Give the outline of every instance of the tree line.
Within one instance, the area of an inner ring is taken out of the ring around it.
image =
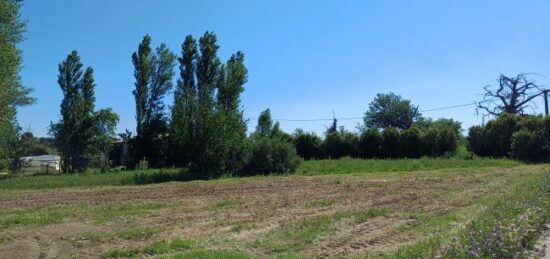
[[[468,134],[468,148],[474,153],[479,156],[486,157],[508,157],[522,160],[535,162],[548,160],[550,157],[550,117],[546,117],[530,115],[520,115],[508,113],[502,113],[495,119],[482,126],[474,126],[469,129]]]

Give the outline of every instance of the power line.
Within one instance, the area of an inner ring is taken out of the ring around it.
[[[327,121],[332,121],[336,118],[339,122],[340,121],[361,120],[365,118],[362,116],[358,116],[357,117],[353,117],[331,118],[327,118],[305,119],[284,119],[286,118],[273,119],[274,121],[285,122],[306,122]],[[421,112],[428,112],[441,110],[454,109],[478,104],[476,102],[472,102],[470,103],[463,104],[441,107],[429,109],[419,111]],[[257,117],[248,117],[249,121],[257,120]],[[481,101],[484,102],[488,102],[486,101]]]

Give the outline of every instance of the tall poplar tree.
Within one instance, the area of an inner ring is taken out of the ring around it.
[[[34,102],[34,99],[29,96],[31,89],[23,86],[19,73],[22,61],[22,51],[16,47],[23,39],[23,35],[25,28],[25,22],[20,19],[21,0],[0,0],[0,172],[8,168],[15,157],[14,146],[17,140],[18,131],[18,127],[16,119],[17,111],[17,107],[28,105]]]
[[[166,162],[167,156],[167,150],[168,120],[165,113],[166,108],[163,101],[164,98],[173,87],[174,66],[176,57],[170,51],[165,44],[161,44],[153,53],[150,46],[151,42],[151,37],[146,34],[139,46],[137,52],[133,53],[132,58],[135,70],[134,75],[136,80],[134,93],[136,104],[137,133],[135,147],[135,152],[138,159],[147,159],[152,166],[162,166]]]
[[[217,55],[218,48],[216,35],[211,32],[207,32],[199,39],[197,51],[197,41],[191,36],[187,36],[182,46],[182,56],[179,60],[180,68],[180,77],[175,94],[174,105],[172,111],[172,138],[176,152],[174,161],[181,164],[192,162],[193,170],[202,178],[215,177],[221,173],[229,171],[238,171],[244,167],[246,128],[246,123],[243,118],[240,97],[247,79],[247,72],[244,62],[244,55],[240,52],[235,53],[226,64],[222,64]]]
[[[174,104],[172,108],[172,123],[171,127],[172,141],[172,162],[178,165],[184,165],[192,161],[192,156],[195,152],[196,148],[195,143],[192,138],[195,136],[197,109],[196,63],[198,55],[197,44],[196,40],[189,34],[185,39],[182,45],[181,57],[178,58],[180,79],[178,79],[174,96]]]
[[[77,52],[73,50],[59,66],[59,70],[58,83],[63,93],[63,98],[61,104],[61,121],[51,125],[50,132],[54,137],[56,146],[61,155],[62,163],[61,167],[64,173],[73,173],[76,171],[82,171],[90,165],[90,159],[97,154],[99,147],[104,148],[105,145],[110,145],[110,141],[104,139],[108,139],[114,135],[114,126],[118,121],[118,116],[108,109],[95,112],[95,89],[96,85],[94,79],[93,70],[90,66],[83,71],[83,65]]]

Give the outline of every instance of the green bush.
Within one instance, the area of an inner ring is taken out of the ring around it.
[[[469,129],[468,138],[468,148],[474,153],[479,156],[492,157],[501,157],[508,156],[522,160],[535,161],[547,160],[550,155],[550,118],[543,118],[539,116],[520,116],[508,114],[502,114],[494,120],[490,121],[484,126],[474,126]]]
[[[382,144],[382,137],[379,131],[376,129],[371,128],[362,133],[359,142],[359,153],[361,157],[366,158],[374,158],[380,156],[380,148]]]
[[[488,122],[484,130],[484,134],[485,142],[487,146],[487,152],[489,156],[496,157],[500,157],[509,156],[511,152],[511,141],[513,133],[519,129],[518,120],[519,120],[518,116],[505,113],[501,115],[494,120]]]
[[[419,158],[422,153],[422,139],[420,130],[414,127],[402,131],[400,135],[400,140],[399,140],[401,152],[402,155],[408,158]]]
[[[437,155],[441,156],[442,155],[453,153],[456,151],[458,144],[458,137],[453,129],[448,127],[443,127],[438,130],[437,134],[436,145],[436,149]]]
[[[527,129],[522,129],[512,134],[512,153],[513,157],[523,160],[540,160],[543,155],[543,143],[542,134],[537,131],[531,131]]]
[[[385,158],[398,158],[400,149],[399,144],[400,133],[399,132],[396,128],[390,127],[385,129],[384,129],[382,133],[382,156]]]
[[[315,133],[311,132],[305,132],[299,129],[294,133],[294,144],[298,155],[306,160],[313,159],[317,159],[322,158],[322,142],[321,138],[316,135]]]
[[[423,137],[422,138],[422,153],[423,155],[432,156],[436,156],[437,154],[437,150],[438,130],[435,128],[428,128],[424,133]]]
[[[296,150],[292,144],[286,141],[284,141],[278,138],[273,138],[261,137],[253,140],[251,147],[251,151],[250,160],[245,170],[242,174],[247,175],[277,173],[290,173],[295,171],[302,160],[297,155]]]

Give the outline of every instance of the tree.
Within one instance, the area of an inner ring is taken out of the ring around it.
[[[173,85],[172,80],[174,75],[175,55],[171,53],[165,44],[161,44],[153,53],[150,46],[151,42],[151,37],[146,34],[138,47],[138,51],[132,54],[132,60],[134,65],[135,89],[133,92],[136,104],[136,109],[137,133],[135,147],[135,152],[139,159],[147,159],[151,165],[156,166],[162,165],[166,162],[167,156],[166,152],[168,127],[163,100],[167,93],[172,89]]]
[[[175,151],[172,157],[172,162],[180,166],[192,161],[192,157],[196,152],[197,148],[193,139],[196,133],[197,111],[197,106],[196,63],[198,57],[197,42],[190,34],[185,39],[182,45],[182,56],[178,59],[179,65],[180,77],[177,82],[176,89],[174,95],[174,105],[172,109],[172,122],[171,126],[173,150]]]
[[[26,23],[20,20],[20,15],[21,1],[17,0],[0,0],[0,115],[0,172],[8,168],[13,160],[17,160],[15,150],[19,129],[16,119],[18,107],[32,104],[35,100],[30,95],[32,89],[23,86],[19,73],[22,62],[22,51],[16,45],[22,41]]]
[[[287,173],[295,171],[301,161],[297,155],[296,150],[292,143],[285,139],[285,134],[281,134],[278,124],[272,121],[269,109],[263,111],[258,120],[258,125],[251,138],[250,159],[247,163],[246,169],[240,173],[248,175],[255,174],[278,173]]]
[[[543,94],[543,89],[533,81],[527,78],[527,74],[522,73],[512,77],[509,77],[501,74],[498,80],[498,86],[494,87],[490,85],[484,86],[485,93],[482,100],[476,106],[491,115],[497,116],[503,113],[516,114],[524,114],[527,108],[532,108],[534,98],[535,98]]]
[[[398,95],[391,92],[387,94],[378,94],[373,101],[369,104],[369,108],[364,117],[365,128],[375,128],[384,129],[389,127],[393,127],[399,129],[406,129],[410,127],[421,118],[421,114],[418,109],[418,107],[413,106],[409,100],[404,99],[399,95]]]
[[[187,36],[182,46],[182,57],[178,59],[180,66],[180,78],[176,87],[174,105],[172,111],[171,139],[176,153],[172,155],[174,163],[182,165],[189,164],[199,178],[215,177],[224,172],[230,172],[235,173],[243,170],[246,162],[246,121],[243,117],[240,96],[244,89],[248,74],[244,61],[244,55],[241,51],[234,53],[224,65],[217,56],[218,47],[216,35],[211,32],[206,32],[197,42],[191,35]]]
[[[116,126],[119,121],[119,116],[110,109],[102,109],[94,113],[94,119],[95,119],[93,128],[94,132],[93,141],[94,144],[90,148],[92,152],[91,155],[98,154],[100,159],[98,165],[102,171],[106,171],[110,167],[109,160],[109,156],[111,149],[112,145],[112,141],[116,136]]]
[[[260,113],[260,115],[258,118],[258,120],[255,134],[259,136],[260,137],[271,137],[272,134],[273,124],[271,117],[270,109],[268,108]]]
[[[49,154],[51,148],[43,143],[30,132],[26,132],[21,135],[17,144],[17,157],[32,156],[36,156]]]
[[[63,93],[63,97],[61,105],[61,121],[51,125],[50,134],[54,136],[55,140],[55,145],[61,154],[62,164],[62,171],[65,173],[72,173],[76,171],[82,171],[90,165],[90,162],[99,150],[104,150],[110,143],[110,139],[104,139],[107,137],[112,137],[114,133],[114,128],[118,120],[118,116],[109,110],[101,110],[98,112],[94,112],[95,106],[95,96],[94,91],[96,86],[94,82],[93,69],[89,67],[82,71],[83,65],[77,52],[73,50],[59,66],[59,70],[58,83]]]

